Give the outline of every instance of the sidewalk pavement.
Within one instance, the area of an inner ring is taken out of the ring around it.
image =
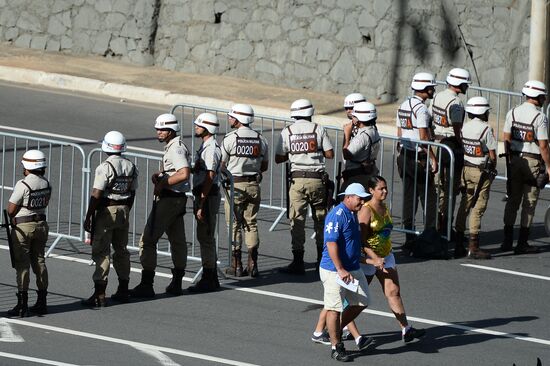
[[[5,43],[0,43],[0,80],[8,82],[29,84],[106,96],[127,100],[170,106],[181,103],[229,109],[233,103],[246,103],[252,105],[256,114],[269,115],[288,118],[290,105],[294,100],[302,98],[310,99],[314,105],[316,114],[314,121],[327,125],[340,126],[347,121],[343,109],[343,100],[345,96],[332,93],[272,86],[253,81],[225,76],[191,74],[167,70],[156,67],[142,67],[96,56],[76,56],[67,54],[47,52],[15,47]],[[377,105],[378,117],[378,125],[380,132],[390,135],[395,135],[394,121],[398,103],[384,104],[377,100],[369,100]]]

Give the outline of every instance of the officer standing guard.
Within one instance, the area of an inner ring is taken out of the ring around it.
[[[187,261],[187,247],[183,217],[186,211],[187,193],[189,189],[190,167],[190,156],[187,148],[177,133],[179,126],[177,119],[173,114],[162,114],[155,120],[155,128],[159,142],[165,143],[164,154],[160,170],[152,175],[152,181],[154,185],[154,202],[140,241],[140,261],[143,267],[141,281],[131,292],[132,297],[155,297],[153,285],[157,260],[157,242],[166,231],[170,245],[172,261],[174,265],[172,269],[172,279],[165,291],[171,295],[182,295],[182,279],[185,273]]]
[[[462,148],[461,133],[462,126],[465,118],[465,113],[463,103],[458,94],[465,94],[468,88],[471,83],[470,74],[467,70],[460,68],[454,68],[448,72],[446,80],[448,87],[444,90],[435,94],[431,104],[430,109],[433,120],[435,141],[447,145],[453,151],[455,159],[453,189],[453,197],[451,211],[453,214],[455,207],[460,185],[460,175],[462,172],[464,157],[464,153]],[[442,149],[441,164],[439,168],[439,174],[434,175],[439,195],[439,226],[440,232],[447,234],[447,225],[449,221],[452,223],[453,215],[448,219],[449,203],[450,156],[446,151]],[[462,237],[457,240],[462,241]]]
[[[112,295],[111,299],[122,302],[128,302],[129,298],[130,253],[127,249],[129,225],[129,214],[133,204],[137,187],[138,170],[131,161],[121,156],[126,150],[126,140],[122,133],[115,131],[110,131],[104,137],[101,149],[108,155],[107,159],[96,168],[93,187],[84,223],[84,229],[91,234],[92,258],[96,266],[93,276],[95,290],[91,297],[82,301],[83,305],[93,307],[102,307],[106,305],[105,291],[107,286],[110,264],[110,248],[111,242],[114,250],[113,265],[118,276],[118,288],[116,293]]]
[[[9,199],[7,210],[9,217],[12,222],[11,239],[13,247],[13,265],[16,270],[16,278],[18,291],[16,295],[18,301],[16,306],[7,312],[9,316],[27,317],[29,310],[37,314],[47,314],[47,303],[48,273],[45,263],[44,251],[48,236],[49,229],[46,219],[46,211],[51,195],[51,188],[49,182],[44,176],[47,165],[45,154],[38,150],[29,150],[23,155],[22,162],[25,177],[17,182]],[[29,267],[31,267],[36,276],[37,296],[36,304],[28,309],[28,291],[30,280]]]
[[[403,197],[408,197],[403,202],[403,224],[405,229],[413,230],[413,219],[416,212],[412,209],[418,207],[418,198],[420,198],[425,213],[425,228],[435,228],[436,196],[433,177],[438,168],[437,159],[429,146],[423,146],[404,139],[397,158],[397,166],[404,185]],[[401,104],[397,114],[397,133],[400,138],[430,141],[430,133],[431,119],[428,109],[424,103],[428,99],[432,99],[435,91],[435,79],[431,73],[422,72],[414,75],[411,84],[414,93],[413,97],[409,97]],[[410,248],[415,237],[413,233],[406,233],[406,248]],[[428,170],[428,176],[426,182],[426,170]]]
[[[327,197],[328,175],[325,170],[325,158],[334,159],[334,153],[332,144],[325,129],[312,121],[314,110],[312,103],[306,99],[299,99],[292,103],[290,113],[295,122],[282,130],[277,146],[275,160],[277,164],[290,160],[290,176],[291,182],[289,190],[289,216],[291,224],[291,230],[293,261],[280,271],[291,274],[305,274],[304,258],[305,228],[305,222],[308,206],[311,207],[314,224],[315,236],[317,251],[317,263],[319,263],[322,255],[323,247],[323,236],[324,220],[327,213]]]
[[[194,122],[195,128],[195,136],[200,138],[202,142],[195,156],[195,161],[193,169],[193,181],[194,211],[197,222],[196,229],[197,236],[200,246],[203,272],[201,278],[197,284],[187,289],[192,292],[208,292],[213,291],[220,287],[217,275],[217,258],[215,237],[218,211],[220,203],[219,175],[221,159],[221,151],[215,137],[218,131],[219,125],[217,117],[210,113],[201,113]]]
[[[357,126],[357,131],[348,144],[343,146],[343,156],[345,160],[345,169],[342,174],[344,181],[341,191],[345,191],[348,185],[352,183],[361,183],[367,190],[369,177],[378,174],[378,169],[376,165],[376,159],[378,155],[380,147],[380,137],[376,125],[377,114],[375,106],[372,103],[366,102],[355,103],[352,113],[352,121],[354,126]],[[344,134],[347,135],[351,134],[352,126],[353,125],[349,124],[344,127]]]
[[[536,183],[537,177],[545,172],[550,173],[550,153],[548,145],[548,119],[540,110],[545,101],[547,92],[544,83],[534,80],[530,80],[523,86],[522,93],[526,98],[525,102],[509,111],[504,124],[504,141],[509,145],[510,170],[507,174],[510,181],[509,186],[508,198],[505,206],[504,219],[504,241],[500,248],[504,251],[509,251],[513,249],[516,254],[537,253],[539,249],[530,245],[527,242],[540,190]],[[519,237],[515,249],[513,245],[513,226],[516,220],[517,211],[522,203]]]
[[[229,225],[229,215],[234,215],[233,230],[233,254],[231,267],[227,268],[226,273],[239,277],[249,275],[253,277],[258,277],[258,268],[257,264],[259,243],[257,220],[257,216],[261,200],[261,193],[260,184],[262,177],[262,173],[268,169],[268,146],[267,141],[261,134],[249,127],[254,119],[254,110],[248,105],[236,103],[228,114],[228,121],[234,130],[225,136],[222,143],[222,163],[233,176],[235,197],[233,197],[234,213],[230,213],[230,203],[225,200],[225,215],[227,224]],[[241,259],[241,249],[243,232],[244,230],[244,239],[248,249],[248,265],[246,271],[243,270]]]
[[[462,130],[462,140],[464,151],[464,165],[462,180],[465,190],[457,213],[456,224],[457,238],[455,242],[454,258],[464,257],[466,252],[462,243],[465,229],[466,219],[469,213],[469,238],[468,257],[472,259],[491,259],[490,254],[479,249],[479,235],[481,224],[481,219],[487,207],[491,184],[496,174],[496,154],[497,142],[492,129],[488,123],[490,106],[485,97],[474,97],[468,100],[466,108],[470,121],[465,124]]]

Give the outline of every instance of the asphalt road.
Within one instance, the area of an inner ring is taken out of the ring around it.
[[[294,277],[279,274],[276,268],[288,264],[290,256],[290,236],[286,218],[272,232],[268,230],[277,214],[274,210],[260,210],[260,277],[256,279],[224,279],[222,291],[203,295],[163,296],[163,290],[169,281],[170,259],[160,256],[155,288],[160,295],[153,300],[110,306],[96,311],[80,307],[80,299],[88,297],[92,291],[89,247],[73,241],[78,253],[65,240],[61,241],[47,262],[50,275],[50,315],[17,319],[0,318],[0,365],[50,364],[55,365],[205,365],[213,364],[300,365],[333,365],[327,346],[313,344],[310,339],[322,298],[322,288],[312,264],[315,259],[313,240],[307,242],[306,259],[310,263],[306,276]],[[358,320],[358,329],[376,339],[376,346],[356,355],[354,362],[376,365],[466,365],[535,365],[537,356],[542,359],[543,365],[550,364],[550,324],[548,313],[550,282],[549,241],[542,227],[543,216],[548,204],[548,192],[543,192],[537,211],[531,243],[542,247],[542,254],[517,256],[497,251],[502,237],[502,223],[504,183],[496,180],[491,193],[491,200],[483,223],[482,246],[496,255],[493,260],[483,262],[467,260],[422,261],[402,256],[399,250],[404,235],[396,233],[394,237],[404,302],[412,325],[427,329],[427,336],[421,341],[406,345],[401,341],[397,325],[377,284],[371,285],[372,305]],[[1,84],[0,89],[0,125],[97,140],[109,129],[122,130],[131,145],[161,151],[152,128],[152,120],[166,108]],[[0,237],[0,309],[5,311],[15,303],[14,271],[10,268],[4,233]],[[131,287],[138,282],[140,268],[138,257],[133,254]],[[191,236],[192,215],[186,214],[187,236]],[[191,263],[186,279],[190,280],[199,265]],[[116,274],[111,272],[110,294],[116,286]],[[137,209],[143,217],[147,211],[143,201]],[[83,143],[86,152],[97,146],[90,143]],[[354,351],[353,342],[347,342],[347,348]],[[135,229],[138,235],[140,230],[138,218]],[[403,199],[396,193],[395,203]],[[277,192],[281,192],[281,187],[274,183]],[[279,182],[280,171],[273,181]]]

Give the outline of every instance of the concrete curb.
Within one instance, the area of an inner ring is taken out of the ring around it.
[[[88,93],[126,100],[169,106],[180,104],[190,104],[199,105],[207,108],[230,109],[234,101],[184,94],[179,94],[168,91],[116,83],[111,83],[99,80],[75,76],[14,67],[0,66],[0,80],[9,82],[29,84],[64,90]],[[257,115],[272,116],[283,119],[289,119],[289,110],[256,105],[251,105]],[[337,128],[348,122],[348,119],[322,115],[314,115],[314,122],[324,125]],[[395,135],[395,128],[381,123],[378,127],[381,134]]]

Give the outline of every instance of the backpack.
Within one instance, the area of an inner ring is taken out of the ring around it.
[[[425,259],[449,259],[450,257],[448,251],[448,241],[442,237],[436,229],[432,227],[424,230],[415,240],[412,249],[412,256]]]

